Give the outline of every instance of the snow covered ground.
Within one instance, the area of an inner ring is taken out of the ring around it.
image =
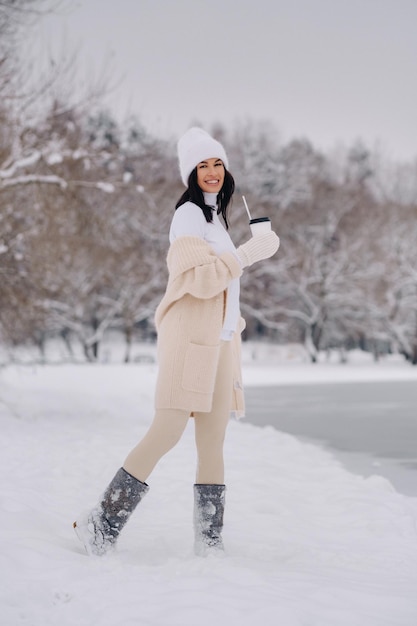
[[[416,626],[417,620],[417,499],[398,494],[387,480],[377,475],[365,478],[348,473],[330,453],[268,427],[258,428],[242,421],[230,423],[226,446],[227,478],[227,504],[224,535],[227,550],[225,558],[196,558],[192,551],[192,489],[195,461],[192,421],[179,445],[161,461],[149,481],[151,490],[125,528],[116,553],[99,560],[86,557],[70,526],[77,514],[95,501],[151,420],[156,364],[143,362],[125,366],[113,362],[100,365],[11,365],[0,370],[1,469],[2,482],[0,495],[1,624],[5,626],[231,626]],[[245,384],[329,383],[333,380],[417,380],[417,370],[395,358],[376,364],[362,356],[349,365],[330,361],[311,366],[298,354],[269,354],[266,346],[246,345],[245,350]]]

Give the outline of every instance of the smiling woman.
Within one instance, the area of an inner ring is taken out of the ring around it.
[[[148,491],[147,479],[162,456],[178,443],[190,418],[194,418],[196,443],[198,459],[194,499],[195,551],[199,556],[223,551],[222,531],[225,498],[223,447],[229,416],[241,417],[244,413],[240,355],[240,334],[244,327],[239,304],[239,279],[244,268],[274,255],[279,246],[279,237],[272,231],[256,235],[236,249],[227,230],[227,211],[234,189],[234,177],[227,171],[228,159],[223,146],[202,129],[193,127],[177,142],[181,177],[187,188],[176,206],[169,234],[170,246],[167,257],[169,276],[166,292],[156,311],[155,320],[157,331],[158,376],[156,386],[154,419],[146,435],[129,454],[111,482],[98,505],[74,523],[74,528],[89,554],[103,555],[114,546],[121,531],[133,511]],[[224,225],[219,221],[222,214]]]
[[[221,215],[228,230],[227,210],[235,188],[234,180],[228,169],[228,159],[223,146],[202,129],[193,127],[182,136],[178,143],[178,149],[180,156],[180,172],[182,180],[187,189],[176,204],[176,210],[189,201],[200,208],[207,223],[213,223],[214,215],[212,206],[217,205],[217,213]],[[204,194],[216,194],[208,199]]]
[[[197,165],[197,181],[199,186],[203,192],[214,193],[218,193],[222,188],[225,176],[225,170],[224,165],[221,159],[212,158],[201,162]]]

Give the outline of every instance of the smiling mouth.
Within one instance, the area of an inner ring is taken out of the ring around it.
[[[217,178],[216,180],[212,180],[206,181],[206,184],[213,185],[215,185],[219,183],[220,182]]]

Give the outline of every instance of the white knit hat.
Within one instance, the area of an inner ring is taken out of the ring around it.
[[[190,175],[193,170],[201,161],[212,158],[218,158],[222,160],[226,168],[228,168],[228,161],[226,153],[222,144],[209,135],[206,131],[197,127],[191,127],[179,140],[177,146],[180,172],[183,183],[188,187],[188,180]]]

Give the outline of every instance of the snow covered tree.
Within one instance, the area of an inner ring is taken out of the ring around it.
[[[100,341],[106,329],[124,318],[132,325],[149,315],[149,300],[155,297],[156,279],[163,264],[161,224],[168,220],[167,205],[159,202],[165,184],[173,178],[172,155],[163,154],[164,145],[143,131],[137,121],[130,120],[128,128],[121,128],[110,115],[96,106],[91,96],[77,101],[71,92],[71,83],[55,69],[45,80],[49,88],[29,92],[19,64],[20,27],[25,27],[28,18],[35,20],[40,11],[61,6],[61,2],[42,0],[17,0],[12,3],[0,3],[1,60],[0,67],[0,221],[0,332],[7,342],[40,341],[49,333],[60,333],[66,338],[77,336],[88,359],[96,358]],[[155,173],[158,169],[159,195],[155,191]],[[131,297],[136,287],[141,297]]]
[[[413,226],[417,217],[417,206],[391,210],[390,215],[387,219],[387,228],[381,239],[380,245],[384,260],[384,271],[381,281],[383,286],[378,303],[377,312],[382,329],[395,348],[413,365],[417,365],[417,233]]]
[[[245,302],[244,307],[266,328],[275,329],[283,339],[303,342],[313,362],[317,360],[318,352],[323,349],[334,346],[342,349],[348,341],[359,337],[366,317],[366,312],[363,306],[363,290],[373,267],[372,263],[365,266],[363,259],[369,249],[366,235],[366,225],[376,206],[371,196],[358,181],[342,185],[330,176],[329,169],[323,165],[309,174],[309,193],[291,203],[285,212],[281,213],[278,229],[282,242],[278,259],[258,266],[251,275],[250,284],[246,290],[252,302]]]

